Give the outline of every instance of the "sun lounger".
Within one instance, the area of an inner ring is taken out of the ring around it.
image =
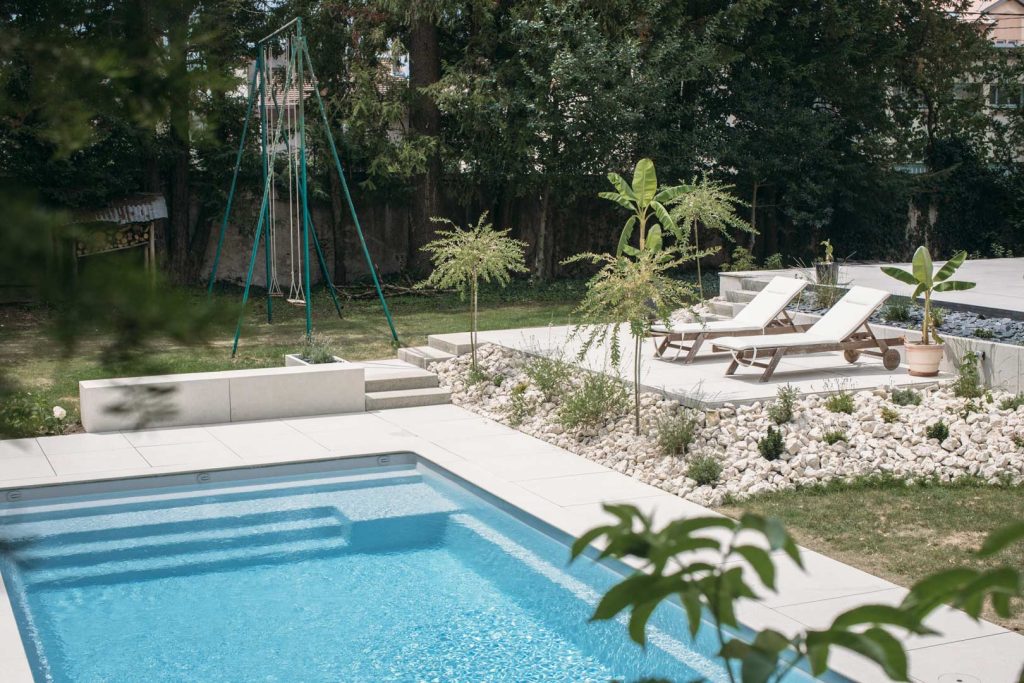
[[[868,323],[868,319],[889,296],[888,292],[855,285],[823,317],[803,332],[771,335],[723,337],[714,341],[714,349],[732,351],[733,359],[725,375],[733,375],[740,366],[765,368],[759,380],[764,382],[771,378],[781,359],[787,355],[814,353],[843,350],[845,361],[854,363],[862,353],[881,357],[885,369],[892,370],[900,365],[899,351],[890,347],[903,345],[903,338],[876,338]]]
[[[793,323],[785,309],[806,285],[806,281],[785,277],[775,277],[731,320],[712,321],[704,323],[693,322],[670,325],[653,325],[651,333],[654,338],[656,356],[661,358],[668,349],[676,349],[675,359],[679,359],[680,354],[685,351],[684,363],[691,364],[705,341],[723,337],[791,332],[801,329]]]

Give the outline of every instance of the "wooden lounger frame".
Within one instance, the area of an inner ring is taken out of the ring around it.
[[[739,366],[765,368],[759,380],[764,383],[770,379],[782,358],[788,354],[804,354],[834,351],[843,351],[845,360],[849,363],[855,362],[861,354],[880,357],[886,370],[893,370],[900,366],[900,353],[893,347],[904,345],[904,338],[879,338],[874,335],[868,323],[864,322],[855,332],[841,342],[812,343],[796,346],[766,347],[733,351],[733,360],[725,374],[734,375]],[[758,361],[757,356],[770,352],[767,361]]]
[[[656,357],[661,358],[668,349],[676,349],[674,360],[679,360],[680,354],[685,351],[686,355],[682,360],[683,364],[691,364],[695,359],[704,342],[718,338],[770,334],[776,334],[806,331],[811,326],[803,324],[798,325],[792,320],[788,311],[784,310],[763,329],[744,331],[735,331],[723,330],[719,331],[707,330],[685,333],[652,331],[650,335],[653,339]]]

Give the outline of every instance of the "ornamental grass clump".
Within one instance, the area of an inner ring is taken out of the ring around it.
[[[783,386],[779,387],[776,398],[768,408],[767,412],[770,419],[778,425],[784,424],[790,422],[794,416],[794,410],[795,404],[800,395],[799,390],[788,384]]]
[[[529,359],[526,363],[524,371],[531,381],[541,392],[547,401],[552,401],[561,394],[570,384],[575,372],[573,366],[560,358],[538,355]]]
[[[417,284],[417,288],[433,287],[458,290],[463,297],[469,296],[471,313],[470,337],[471,349],[471,369],[475,374],[478,369],[477,360],[478,294],[480,282],[490,283],[494,282],[503,287],[508,284],[513,274],[528,272],[525,262],[526,243],[509,237],[509,230],[494,230],[492,224],[487,222],[487,212],[483,212],[475,224],[464,229],[447,219],[434,217],[431,221],[451,227],[437,230],[439,237],[425,245],[421,250],[429,253],[435,269],[427,279]]]
[[[927,426],[926,431],[926,437],[929,439],[935,439],[941,442],[949,437],[949,430],[947,425],[944,420],[940,419],[938,421]]]
[[[920,392],[910,388],[904,389],[894,389],[891,394],[891,401],[898,406],[919,406],[923,400]]]
[[[719,460],[715,456],[703,454],[692,457],[687,464],[686,476],[696,482],[698,486],[713,486],[717,484],[720,478],[722,470],[722,466]]]
[[[578,386],[567,394],[558,412],[557,420],[566,430],[577,430],[581,428],[598,426],[611,418],[620,416],[628,409],[629,401],[627,390],[620,380],[601,373],[586,373]]]
[[[696,411],[682,406],[676,415],[664,415],[656,422],[656,439],[662,453],[666,455],[682,455],[687,453],[694,439],[699,428],[699,419]]]

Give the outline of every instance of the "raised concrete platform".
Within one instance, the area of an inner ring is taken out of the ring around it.
[[[33,498],[32,488],[56,484],[104,481],[108,490],[134,490],[141,485],[132,477],[205,472],[214,480],[224,480],[216,471],[276,464],[328,461],[316,467],[344,467],[339,457],[415,452],[421,461],[443,469],[572,537],[608,521],[602,502],[632,503],[654,517],[659,525],[675,519],[712,515],[711,511],[463,409],[451,405],[336,416],[139,431],[103,435],[81,434],[0,442],[0,520],[15,498]],[[904,588],[804,548],[801,552],[807,572],[784,560],[778,561],[778,593],[763,592],[763,600],[741,602],[736,616],[753,629],[773,628],[788,635],[822,626],[833,614],[858,604],[895,602],[905,594]],[[917,683],[948,683],[955,682],[1014,683],[1024,661],[1024,636],[987,622],[975,622],[961,612],[943,608],[927,622],[939,635],[906,639],[911,677]],[[31,683],[32,676],[11,606],[0,580],[0,669],[4,683]],[[855,655],[838,651],[830,659],[831,668],[852,680],[870,683],[886,679],[875,665]]]
[[[978,285],[972,290],[952,292],[938,292],[933,295],[934,301],[949,309],[977,311],[993,317],[1006,317],[1024,320],[1024,258],[989,259],[968,260],[957,270],[956,279],[974,282]],[[907,263],[888,264],[846,264],[841,267],[840,284],[859,285],[885,290],[897,295],[908,296],[912,293],[910,287],[884,274],[880,269],[880,265],[892,265],[906,269],[911,266]],[[729,272],[720,274],[724,295],[729,290],[742,288],[730,286],[727,281],[753,275],[770,277],[775,275],[792,276],[799,275],[811,282],[817,281],[811,268],[793,268],[773,271]]]
[[[854,364],[845,363],[842,353],[834,352],[787,357],[783,359],[773,377],[767,382],[760,382],[761,369],[740,369],[733,377],[724,374],[731,357],[728,353],[712,353],[708,343],[691,365],[655,357],[652,341],[647,340],[642,347],[641,388],[688,403],[714,407],[727,403],[744,404],[773,399],[780,386],[790,384],[805,394],[824,393],[840,388],[858,390],[894,386],[932,386],[939,380],[950,379],[948,374],[935,378],[912,378],[903,367],[893,371],[885,370],[878,358],[863,356]],[[615,373],[625,381],[632,382],[633,342],[626,329],[621,327],[619,334],[623,357],[617,371],[611,367],[605,347],[591,349],[580,362],[577,357],[583,341],[573,334],[570,325],[479,332],[478,340],[527,353],[560,358],[588,370]],[[460,343],[467,333],[434,336],[453,344]]]

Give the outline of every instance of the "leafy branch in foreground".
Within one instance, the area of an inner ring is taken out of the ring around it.
[[[580,321],[573,332],[582,336],[583,342],[579,355],[581,359],[594,346],[609,345],[612,365],[617,368],[623,358],[619,333],[621,327],[626,326],[634,341],[633,370],[635,434],[640,434],[640,405],[639,392],[641,369],[641,342],[649,333],[655,320],[667,320],[675,308],[694,301],[695,293],[691,284],[673,278],[669,272],[689,260],[689,255],[683,256],[675,248],[665,248],[651,235],[646,242],[644,249],[636,251],[636,256],[583,253],[567,259],[564,263],[587,261],[602,266],[588,283],[586,295],[575,311]]]
[[[735,609],[741,599],[758,599],[758,589],[747,578],[755,576],[765,589],[775,591],[777,575],[772,551],[780,551],[802,568],[798,546],[778,520],[747,513],[738,520],[722,517],[704,517],[679,520],[655,530],[651,518],[631,505],[606,505],[604,509],[618,519],[617,523],[595,528],[582,535],[572,546],[572,559],[578,558],[592,542],[605,541],[598,558],[638,558],[646,564],[605,593],[591,619],[608,620],[629,609],[629,637],[645,645],[647,620],[662,601],[676,599],[683,606],[691,636],[710,624],[718,638],[723,670],[730,681],[748,683],[780,683],[791,670],[805,663],[816,677],[828,671],[828,659],[834,649],[848,650],[877,663],[892,681],[908,681],[908,659],[900,637],[905,633],[931,635],[936,633],[923,622],[933,611],[946,603],[978,619],[987,600],[999,616],[1010,617],[1012,600],[1023,595],[1021,572],[1008,566],[985,570],[958,568],[938,572],[917,582],[899,605],[866,604],[840,613],[827,628],[787,636],[773,629],[760,630],[748,641],[734,637],[740,626]],[[1024,521],[993,531],[979,550],[980,557],[990,557],[1024,539]]]
[[[529,272],[525,264],[525,242],[508,237],[510,230],[494,230],[492,224],[487,222],[487,212],[483,212],[476,224],[464,229],[445,218],[431,218],[433,222],[449,226],[449,230],[437,230],[439,237],[425,245],[422,250],[430,254],[435,269],[427,279],[417,284],[417,288],[433,287],[459,290],[462,297],[469,293],[471,310],[471,330],[472,372],[477,372],[478,291],[480,280],[489,283],[493,281],[502,286],[507,285],[513,273]]]

